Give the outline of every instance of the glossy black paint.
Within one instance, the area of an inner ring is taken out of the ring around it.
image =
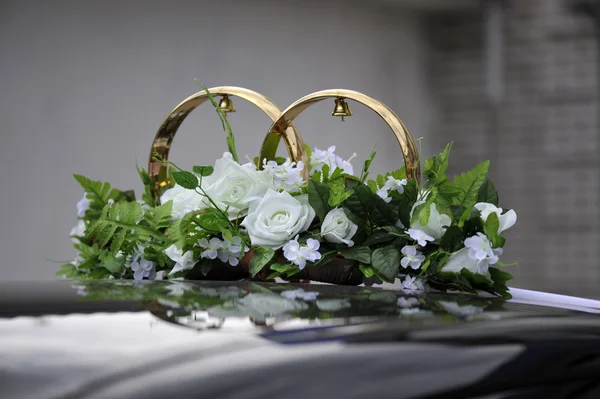
[[[312,397],[343,398],[458,397],[545,397],[600,397],[597,380],[600,375],[600,316],[550,307],[522,305],[500,299],[433,293],[423,295],[371,288],[318,285],[266,284],[247,282],[98,281],[0,284],[0,398],[157,398],[178,397],[301,398]]]

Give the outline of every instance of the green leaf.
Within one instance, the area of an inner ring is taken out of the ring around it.
[[[463,228],[464,236],[466,237],[470,237],[475,235],[479,232],[484,232],[484,226],[482,220],[479,216],[470,218],[464,223]]]
[[[350,191],[346,191],[345,183],[345,179],[342,175],[341,177],[329,181],[328,183],[330,190],[330,195],[328,201],[328,205],[331,207],[336,207],[343,203],[353,193]]]
[[[321,221],[325,218],[326,214],[330,211],[329,200],[330,192],[329,187],[327,184],[319,182],[312,180],[308,181],[308,193],[309,203]]]
[[[177,184],[186,189],[195,190],[199,184],[198,179],[193,173],[185,171],[176,171],[172,173],[173,178]]]
[[[144,215],[144,220],[148,223],[149,227],[156,230],[165,228],[170,227],[172,223],[171,219],[173,200],[170,200],[157,207],[149,209]]]
[[[365,183],[353,182],[348,186],[352,191],[351,195],[343,204],[344,209],[355,215],[364,221],[369,220],[374,224],[380,226],[385,226],[396,223],[398,219],[398,213],[391,205],[387,203],[381,198],[370,190]]]
[[[495,292],[501,296],[506,299],[513,298],[509,292],[506,282],[512,279],[513,277],[511,274],[490,266],[489,270],[490,276],[493,282],[493,288]]]
[[[360,263],[359,268],[363,274],[366,278],[370,278],[374,275],[376,275],[376,273],[375,269],[371,266],[361,264]]]
[[[428,200],[424,203],[419,205],[414,209],[411,224],[418,222],[422,226],[427,226],[431,212],[431,201],[428,197]]]
[[[431,158],[425,160],[424,176],[429,180],[431,184],[438,184],[446,179],[445,173],[447,169],[448,165],[448,160],[450,151],[453,143],[451,141],[445,148],[441,153],[435,155]]]
[[[68,278],[72,278],[74,276],[78,274],[77,268],[73,265],[69,264],[63,264],[55,274],[57,276],[64,276]]]
[[[372,252],[371,261],[372,266],[388,281],[393,281],[397,275],[400,264],[401,257],[400,253],[396,247],[390,245],[376,249]]]
[[[136,163],[136,168],[141,179],[144,185],[144,192],[142,195],[142,200],[148,205],[152,207],[156,206],[152,190],[154,186],[154,182],[145,169],[141,168]]]
[[[117,201],[121,198],[121,193],[119,190],[111,188],[111,184],[92,180],[84,176],[75,174],[74,177],[84,190],[86,194],[87,199],[90,200],[90,204],[89,208],[86,212],[86,219],[91,220],[95,220],[100,214],[102,210],[109,200]]]
[[[373,245],[387,242],[391,241],[395,239],[395,236],[392,235],[385,231],[377,230],[375,231],[369,235],[363,244],[365,246],[369,246]]]
[[[249,270],[252,276],[254,276],[263,269],[263,268],[274,256],[275,252],[273,249],[262,247],[255,247],[249,266]]]
[[[229,221],[221,212],[214,208],[208,208],[202,211],[202,213],[198,214],[194,220],[201,227],[205,230],[211,232],[218,233],[222,231],[222,228],[229,226]]]
[[[450,205],[448,208],[451,214],[454,221],[454,222],[459,223],[461,220],[466,210],[465,206],[459,205]]]
[[[117,258],[109,253],[105,253],[100,258],[101,263],[103,267],[113,274],[121,274],[124,269],[124,264],[125,258]]]
[[[454,187],[450,181],[447,179],[437,185],[437,192],[436,203],[440,205],[449,205],[453,203],[455,198],[459,197],[462,192],[460,188]]]
[[[355,260],[360,262],[364,264],[371,264],[371,250],[366,246],[352,246],[354,247],[338,249],[339,251],[345,259]]]
[[[204,177],[212,175],[213,171],[214,173],[214,168],[211,166],[193,166],[192,170],[193,168],[194,173],[199,174],[199,175]]]
[[[486,179],[489,167],[489,161],[484,161],[473,169],[454,178],[454,185],[461,190],[461,194],[454,199],[453,203],[456,205],[462,205],[468,208],[472,208],[477,203],[478,193],[480,188],[485,180]]]
[[[210,259],[205,258],[201,258],[200,260],[195,267],[199,268],[203,276],[207,276],[211,269],[212,269],[213,263]]]
[[[483,202],[490,203],[497,206],[499,201],[498,194],[492,182],[489,178],[486,178],[480,187],[477,194],[477,202]]]
[[[91,271],[88,275],[89,279],[99,280],[100,279],[104,279],[109,278],[111,274],[109,270],[103,267],[101,267]]]
[[[110,246],[111,252],[112,254],[116,256],[117,254],[121,249],[127,237],[127,230],[122,229],[112,237],[112,241]]]
[[[371,153],[364,163],[360,178],[360,181],[364,183],[368,176],[370,167],[377,153],[376,149],[374,147]]]
[[[488,216],[484,224],[484,232],[492,244],[493,248],[500,248],[504,246],[504,238],[498,234],[499,226],[499,219],[497,213],[492,212]]]
[[[462,230],[456,226],[450,226],[446,231],[442,237],[440,241],[440,248],[449,253],[453,253],[459,249],[463,246],[464,238]]]

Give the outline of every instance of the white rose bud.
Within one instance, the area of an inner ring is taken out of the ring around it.
[[[252,203],[249,208],[248,215],[241,224],[246,228],[252,244],[266,247],[276,249],[280,248],[298,234],[307,230],[315,217],[315,213],[308,203],[308,199],[306,195],[295,197],[286,192],[279,193],[269,189],[263,198]]]
[[[349,247],[353,247],[354,243],[351,239],[357,233],[358,226],[352,222],[349,219],[341,208],[335,208],[326,215],[321,227],[321,234],[324,239],[329,242],[339,244],[345,244]]]

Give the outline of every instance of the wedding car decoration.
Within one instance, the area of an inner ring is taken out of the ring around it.
[[[148,171],[137,167],[145,189],[140,199],[131,192],[112,188],[110,184],[75,175],[85,194],[77,205],[78,223],[71,233],[78,256],[73,262],[63,265],[57,274],[76,279],[129,278],[137,279],[172,278],[235,280],[246,277],[258,279],[310,279],[339,284],[370,284],[401,279],[401,289],[406,292],[419,292],[428,287],[442,291],[485,292],[509,297],[506,283],[512,276],[501,269],[505,265],[499,260],[505,242],[503,234],[516,223],[516,212],[499,207],[498,196],[488,175],[489,160],[452,179],[446,175],[452,143],[425,162],[421,179],[419,154],[412,138],[398,117],[383,104],[363,94],[347,90],[327,90],[304,97],[282,112],[265,97],[245,89],[226,87],[206,89],[183,101],[167,118],[156,136],[151,153]],[[351,99],[369,106],[389,124],[400,144],[405,165],[398,169],[372,177],[369,169],[377,150],[371,151],[359,167],[353,164],[355,155],[346,159],[337,153],[334,145],[327,147],[305,145],[291,121],[310,105],[330,96],[336,100],[335,116],[351,116],[345,99]],[[168,151],[177,128],[193,109],[208,99],[213,104],[223,124],[228,150],[211,165],[203,164],[186,171],[168,159]],[[234,136],[225,114],[234,110],[229,96],[237,96],[256,104],[273,120],[259,157],[245,163],[237,155]],[[277,147],[282,137],[289,153],[286,158],[276,156]]]

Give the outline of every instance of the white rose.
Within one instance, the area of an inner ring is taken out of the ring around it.
[[[499,227],[498,234],[499,234],[513,226],[517,220],[517,216],[515,210],[510,210],[506,213],[502,215],[503,210],[490,203],[477,203],[474,207],[480,211],[481,219],[485,222],[491,213],[495,213],[498,215],[499,223]]]
[[[308,199],[306,195],[295,197],[286,192],[279,193],[269,189],[263,198],[252,203],[249,209],[248,215],[241,224],[246,228],[252,244],[275,249],[279,249],[299,233],[307,230],[315,217],[315,213],[308,203]]]
[[[486,260],[478,261],[469,256],[469,248],[463,248],[451,255],[445,265],[442,267],[441,272],[448,272],[459,273],[464,268],[475,274],[489,275],[489,269],[488,271],[489,264]]]
[[[439,213],[434,203],[430,204],[430,214],[428,222],[426,226],[423,226],[417,221],[409,226],[413,229],[420,230],[437,240],[441,239],[447,228],[451,223],[451,218],[447,215]],[[425,201],[417,201],[413,206],[410,215],[412,219],[414,209],[418,206],[425,203]]]
[[[175,265],[169,274],[170,275],[183,270],[192,269],[196,262],[193,257],[192,251],[187,251],[183,253],[182,249],[177,248],[174,244],[163,251],[167,256],[176,263]]]
[[[228,208],[230,219],[236,219],[244,215],[248,209],[251,202],[264,196],[267,191],[275,188],[272,177],[266,171],[258,171],[254,165],[250,163],[242,165],[237,163],[226,153],[223,157],[215,162],[214,170],[212,174],[202,179],[202,187],[208,196],[223,210]],[[210,202],[206,199],[204,199],[205,206],[211,206]]]
[[[194,190],[186,189],[176,184],[174,187],[164,192],[160,199],[161,205],[169,201],[173,201],[172,210],[172,219],[175,220],[183,218],[187,213],[204,208],[203,198],[199,193]]]
[[[334,208],[325,217],[321,227],[321,234],[324,238],[326,240],[332,243],[342,244],[343,243],[351,247],[355,244],[351,239],[357,233],[358,226],[349,220],[342,208]]]

